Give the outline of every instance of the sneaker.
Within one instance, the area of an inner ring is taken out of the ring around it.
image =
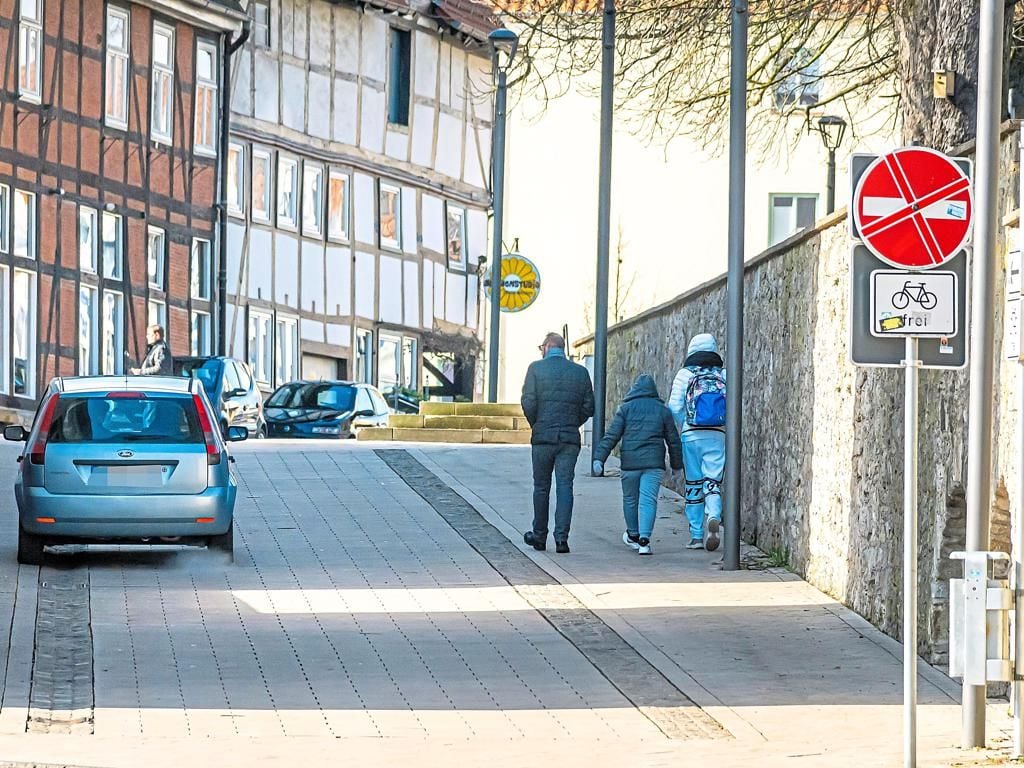
[[[639,549],[640,545],[639,542],[640,540],[638,535],[634,535],[624,532],[622,538],[623,543],[628,546],[635,550]]]
[[[638,538],[638,555],[652,555],[652,550],[649,539],[645,538]]]
[[[703,540],[698,538],[692,538],[689,544],[687,544],[685,548],[691,550],[695,550],[704,549],[705,547]]]
[[[704,544],[706,551],[716,551],[720,542],[720,533],[721,523],[719,519],[715,518],[710,518],[707,523],[707,530]]]

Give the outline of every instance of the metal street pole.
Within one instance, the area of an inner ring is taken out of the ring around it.
[[[981,0],[979,32],[979,69],[978,88],[975,193],[976,209],[975,217],[971,335],[966,545],[967,552],[989,550],[989,507],[991,499],[993,358],[994,340],[993,305],[996,268],[997,204],[999,124],[1001,106],[1004,9],[1002,0]],[[962,748],[984,747],[986,686],[963,685]]]
[[[836,172],[836,166],[835,149],[828,149],[828,156],[827,181],[827,214],[832,214],[835,209],[835,194]]]
[[[605,411],[607,372],[607,338],[608,316],[609,264],[613,118],[615,34],[615,9],[614,0],[604,0],[603,32],[599,179],[599,195],[594,350],[594,377],[595,407],[592,436],[592,452],[603,437],[605,430]]]
[[[503,69],[498,69],[495,108],[495,122],[492,151],[493,155],[493,239],[490,286],[491,296],[488,390],[488,402],[494,403],[498,401],[500,301],[502,247],[504,194],[505,137],[506,119],[507,74]]]
[[[904,457],[904,559],[903,567],[904,595],[903,637],[904,653],[904,768],[915,768],[916,764],[917,704],[917,620],[918,586],[917,582],[918,516],[918,384],[921,363],[919,359],[919,343],[917,337],[907,337],[905,341],[905,434]]]
[[[723,564],[724,570],[739,570],[742,443],[743,350],[743,308],[745,197],[747,42],[748,17],[746,0],[733,0],[731,28],[730,129],[727,303],[727,355],[728,387],[726,423],[726,456],[724,514],[725,542]]]

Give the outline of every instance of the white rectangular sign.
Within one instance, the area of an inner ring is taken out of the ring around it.
[[[957,276],[954,272],[944,271],[915,272],[891,270],[876,270],[871,273],[871,334],[877,336],[953,337],[958,334],[957,319]]]

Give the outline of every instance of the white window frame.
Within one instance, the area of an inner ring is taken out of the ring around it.
[[[79,268],[83,273],[96,274],[98,269],[99,259],[99,245],[100,237],[98,213],[96,209],[84,205],[79,207]],[[84,241],[87,231],[90,236],[88,242]],[[82,225],[88,222],[88,228]]]
[[[96,286],[88,284],[81,284],[79,295],[79,319],[78,334],[79,340],[78,375],[98,375],[100,368],[99,311],[99,292]],[[89,300],[87,315],[84,300],[87,296]]]
[[[798,226],[798,205],[797,200],[802,199],[813,200],[815,205],[815,214],[812,218],[812,224],[817,218],[818,204],[820,197],[817,193],[769,193],[769,248],[806,229]],[[788,197],[793,199],[791,219],[792,224],[787,233],[780,237],[775,226],[775,199]]]
[[[811,49],[802,47],[788,50],[779,72],[779,80],[772,90],[772,98],[776,110],[783,111],[813,107],[820,101],[821,89],[821,56]]]
[[[104,211],[101,218],[100,237],[100,247],[102,274],[104,278],[114,280],[122,280],[124,253],[124,240],[123,217],[119,214]],[[114,252],[112,261],[108,263],[106,243],[110,242],[106,238],[106,230],[108,222],[115,227]]]
[[[212,261],[211,242],[203,238],[194,238],[192,242],[191,258],[190,292],[191,298],[204,301],[212,301]],[[201,254],[205,256],[205,270],[200,258]],[[205,277],[205,291],[203,291],[203,283],[201,277]]]
[[[378,203],[379,207],[378,214],[378,228],[380,248],[390,250],[401,251],[402,247],[402,200],[401,187],[381,180],[379,186]],[[394,194],[395,198],[395,238],[385,238],[383,224],[384,208],[383,204],[385,193]]]
[[[302,233],[307,237],[322,239],[324,234],[324,211],[325,207],[324,194],[324,166],[307,161],[303,165],[302,218]]]
[[[37,253],[38,235],[37,198],[35,193],[15,188],[13,206],[13,255],[35,260]],[[24,232],[23,246],[19,240],[19,232]]]
[[[273,19],[270,0],[256,0],[252,3],[253,9],[253,39],[256,46],[264,48],[271,48],[273,39],[272,33]],[[266,8],[266,22],[264,23],[258,18],[257,11],[261,7]]]
[[[278,157],[277,182],[277,202],[276,207],[278,228],[297,231],[298,227],[299,205],[299,179],[300,171],[298,159],[280,153]],[[291,179],[290,188],[286,188],[284,168],[291,168]]]
[[[158,325],[163,328],[166,336],[167,332],[167,309],[166,302],[160,299],[149,299],[147,302],[147,328],[153,325]]]
[[[299,326],[297,317],[287,315],[277,314],[275,318],[274,331],[274,365],[275,385],[280,386],[298,379],[299,345]]]
[[[0,184],[0,253],[9,253],[10,246],[11,224],[11,202],[10,187],[5,184]]]
[[[343,243],[351,243],[351,201],[352,179],[350,174],[336,169],[330,169],[327,193],[327,202],[328,212],[326,225],[328,239]],[[336,228],[333,223],[331,188],[336,181],[340,181],[343,186],[341,221],[340,228]]]
[[[0,313],[0,394],[11,394],[13,382],[11,363],[11,354],[12,336],[9,332],[11,314],[9,310],[11,306],[10,299],[11,291],[10,272],[7,266],[0,265],[0,305],[3,309]]]
[[[400,387],[414,390],[418,388],[419,376],[419,339],[413,336],[403,336],[401,348],[401,360]],[[411,357],[407,359],[407,349],[411,349]]]
[[[206,356],[212,354],[212,319],[210,311],[193,310],[191,318],[191,355],[196,356]]]
[[[355,380],[360,383],[372,384],[373,380],[376,351],[372,329],[356,328],[355,356],[356,373]]]
[[[229,146],[228,161],[227,196],[228,212],[231,216],[244,218],[245,214],[246,168],[245,158],[246,160],[245,145],[233,142]],[[232,171],[234,171],[234,179],[232,179]]]
[[[101,323],[102,327],[100,351],[102,373],[106,375],[119,375],[124,373],[125,332],[124,325],[124,295],[119,291],[104,290],[101,299]],[[107,315],[107,302],[108,298],[112,299],[116,310],[109,323]],[[109,361],[106,353],[108,339],[113,342],[112,357]]]
[[[15,356],[17,352],[17,324],[12,334],[11,359],[12,386],[11,391],[16,396],[34,399],[36,387],[36,362],[37,340],[36,323],[37,303],[36,276],[34,272],[30,270],[14,269],[14,285],[17,286],[19,277],[24,277],[27,281],[27,290],[28,310],[25,316],[25,340],[27,348],[25,352],[25,373],[24,378],[25,392],[18,392],[14,386]],[[18,320],[18,298],[16,290],[12,290],[12,303],[14,312],[15,324]]]
[[[170,145],[173,141],[174,85],[175,29],[165,24],[154,21],[151,42],[152,67],[150,80],[151,96],[151,136],[154,141]],[[157,35],[165,35],[168,40],[168,62],[159,62],[155,56]],[[158,99],[161,92],[157,84],[166,80],[167,97],[164,109],[158,111]]]
[[[274,348],[274,318],[271,312],[257,310],[250,307],[248,321],[248,352],[247,361],[256,381],[267,386],[271,386],[274,370],[273,354]],[[260,335],[261,329],[265,333]]]
[[[197,43],[196,52],[196,75],[194,99],[194,119],[195,152],[201,155],[215,157],[217,153],[218,101],[218,53],[216,44],[209,40],[200,39]],[[201,77],[198,69],[199,55],[204,51],[210,54],[212,71],[210,77]],[[200,104],[206,105],[202,110]]]
[[[18,32],[18,93],[20,98],[35,103],[41,103],[42,70],[44,55],[44,40],[42,23],[44,16],[44,0],[35,0],[37,15],[33,17],[24,14],[24,3],[20,4]],[[28,72],[34,72],[34,82],[25,78]],[[34,53],[34,62],[29,61],[30,52]]]
[[[150,287],[161,291],[165,290],[165,285],[167,242],[165,231],[161,228],[150,225],[147,229],[147,271],[148,283]],[[154,263],[154,246],[156,246],[155,259],[155,270],[153,269]]]
[[[130,15],[128,10],[119,6],[109,5],[107,9],[107,15],[105,31],[106,40],[105,101],[105,125],[124,130],[128,128],[130,82],[129,77],[129,52],[131,36]],[[124,23],[124,45],[118,48],[111,45],[110,38],[110,21],[112,17],[121,19]],[[111,87],[119,77],[123,87],[119,103],[114,103]]]
[[[276,209],[276,197],[274,193],[274,181],[275,177],[273,159],[271,152],[265,149],[253,147],[252,151],[251,174],[252,181],[250,182],[252,218],[254,222],[271,223]],[[258,163],[264,168],[264,190],[263,197],[258,206],[256,198],[255,169]]]

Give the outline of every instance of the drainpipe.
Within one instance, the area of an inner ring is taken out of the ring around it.
[[[227,206],[227,187],[230,135],[231,95],[231,55],[245,43],[250,35],[251,25],[249,20],[245,20],[239,37],[232,42],[230,33],[223,34],[223,44],[221,82],[220,133],[218,203],[218,262],[216,295],[217,301],[217,337],[216,354],[222,356],[226,355],[227,345],[226,333],[227,285],[227,233],[228,225]]]

